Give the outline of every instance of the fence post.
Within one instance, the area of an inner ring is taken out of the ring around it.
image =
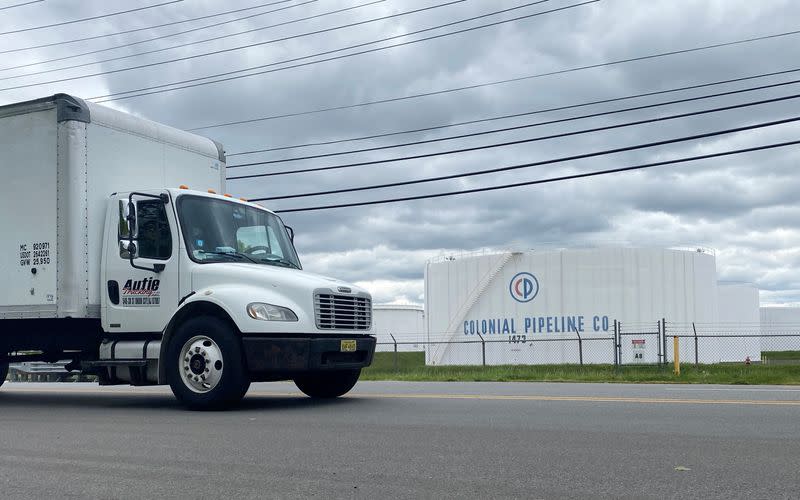
[[[579,332],[577,328],[575,330],[578,339],[579,353],[579,362],[582,367],[583,364],[583,360],[582,343],[582,339]]]
[[[395,371],[398,371],[398,349],[397,342],[394,336],[390,333],[390,335],[393,341],[394,345],[394,367]]]
[[[620,322],[618,322],[618,330],[617,341],[615,347],[617,350],[618,362],[621,367],[623,365],[622,352],[622,340],[621,340],[623,328],[623,324]]]
[[[696,328],[694,321],[692,323],[694,335],[695,360],[695,366],[699,366],[699,355],[698,340]]]
[[[618,323],[616,319],[614,321],[614,336],[613,340],[614,360],[614,366],[618,366],[619,362],[618,361],[617,340],[618,334]]]
[[[666,321],[663,317],[661,321],[662,323],[663,348],[663,355],[664,365],[668,364],[666,352],[667,352],[667,334]]]
[[[485,340],[479,332],[476,332],[481,340],[482,348],[482,366],[486,367],[486,361],[485,344]]]
[[[666,364],[666,356],[665,352],[662,352],[662,345],[661,338],[662,330],[661,319],[657,323],[657,331],[658,331],[656,344],[657,348],[657,354],[658,364]]]

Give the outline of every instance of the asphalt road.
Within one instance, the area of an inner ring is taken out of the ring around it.
[[[800,388],[590,384],[361,382],[349,397],[321,403],[303,397],[288,383],[254,384],[240,409],[222,412],[189,412],[179,408],[166,388],[99,387],[86,384],[7,384],[0,389],[0,496],[4,498],[85,497],[120,498],[329,498],[431,498],[435,497],[526,498],[610,497],[623,498],[797,498],[800,494]]]

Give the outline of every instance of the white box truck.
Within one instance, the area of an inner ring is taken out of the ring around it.
[[[123,384],[142,385],[169,384],[177,399],[190,408],[218,408],[239,402],[252,381],[292,380],[308,396],[325,398],[343,395],[355,385],[361,369],[371,363],[375,347],[370,294],[354,285],[303,271],[293,244],[293,233],[276,214],[258,205],[225,195],[225,158],[222,146],[214,141],[63,94],[0,107],[0,160],[5,177],[0,186],[0,281],[0,385],[11,362],[69,360],[66,369],[96,375],[101,385]]]

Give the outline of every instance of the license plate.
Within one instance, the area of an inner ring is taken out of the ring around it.
[[[340,352],[355,352],[357,347],[357,345],[356,340],[341,340],[340,345]]]

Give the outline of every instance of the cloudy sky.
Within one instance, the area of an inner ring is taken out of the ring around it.
[[[212,137],[226,145],[229,166],[340,152],[524,125],[771,84],[800,80],[800,34],[391,102],[309,114],[305,112],[446,90],[800,29],[800,6],[793,0],[602,0],[581,6],[582,0],[551,0],[532,5],[533,0],[287,0],[185,0],[135,12],[41,29],[27,29],[169,1],[46,0],[0,12],[0,105],[64,91],[88,99],[157,86],[163,91],[177,82],[207,83],[213,74],[246,77],[106,102],[119,109]],[[762,303],[800,305],[800,147],[792,146],[656,169],[481,193],[390,204],[283,214],[299,235],[295,241],[306,269],[364,284],[379,302],[423,302],[423,265],[430,257],[485,248],[518,249],[601,245],[660,246],[702,246],[716,249],[718,271],[722,280],[755,282],[762,290]],[[228,181],[228,192],[251,198],[298,194],[474,171],[611,149],[800,116],[800,100],[789,100],[660,122],[463,153],[343,169]],[[263,202],[275,211],[492,186],[798,140],[800,124],[789,124],[598,157],[500,173],[400,187]],[[799,83],[731,95],[454,140],[351,154],[229,169],[229,176],[338,165],[494,144],[800,94]],[[242,155],[234,153],[412,130],[784,71],[798,71],[690,90],[389,137]],[[323,62],[316,61],[562,8],[557,11],[415,43]],[[445,27],[438,26],[521,6],[525,7]],[[261,118],[271,119],[226,126],[213,125]],[[1,8],[20,1],[2,0]]]

